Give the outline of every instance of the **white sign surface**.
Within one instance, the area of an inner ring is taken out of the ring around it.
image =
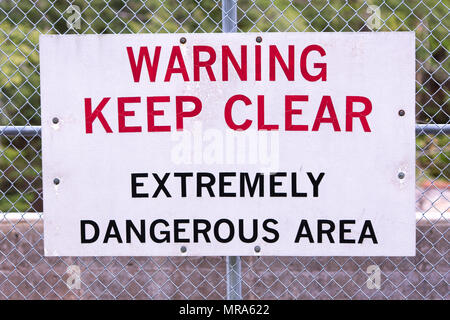
[[[406,256],[415,254],[415,133],[415,33],[266,33],[260,34],[179,34],[42,36],[40,40],[41,74],[45,254],[51,256],[164,256],[183,255]]]

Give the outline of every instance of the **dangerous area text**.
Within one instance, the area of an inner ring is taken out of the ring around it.
[[[221,172],[216,175],[208,172],[177,172],[164,174],[152,173],[131,173],[130,186],[130,197],[135,199],[140,198],[170,198],[174,196],[185,198],[190,196],[199,198],[206,197],[250,197],[303,198],[310,197],[317,198],[320,194],[320,186],[325,177],[325,172],[318,173],[306,172],[304,179],[299,183],[300,172],[280,172],[268,174],[258,173],[251,175],[246,172]],[[256,217],[234,220],[225,217],[214,221],[206,217],[201,219],[155,219],[151,221],[145,220],[109,220],[108,224],[102,226],[94,220],[81,220],[81,243],[87,244],[96,242],[131,243],[138,242],[145,243],[149,241],[153,243],[228,243],[236,239],[244,243],[253,243],[257,242],[274,243],[279,240],[280,234],[277,229],[278,221],[275,217],[262,220]],[[378,243],[373,224],[371,220],[365,220],[359,229],[355,230],[356,220],[346,219],[335,221],[324,219],[311,220],[299,219],[297,232],[292,239],[295,243],[330,243],[361,244],[365,241],[369,241],[374,244]],[[174,179],[178,187],[173,189],[165,185],[170,179]],[[289,192],[280,191],[287,183]],[[308,186],[300,191],[299,185]],[[153,188],[149,187],[151,178]],[[357,237],[350,235],[357,233]]]

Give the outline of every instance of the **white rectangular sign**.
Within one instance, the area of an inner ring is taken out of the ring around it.
[[[415,55],[415,33],[402,32],[371,33],[159,34],[127,35],[45,35],[40,37],[45,254],[49,256],[167,256],[182,255],[407,256],[415,254]]]

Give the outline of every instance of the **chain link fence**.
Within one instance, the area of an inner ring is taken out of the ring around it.
[[[364,2],[360,1],[297,1],[277,0],[237,1],[232,0],[180,1],[53,1],[27,0],[15,1],[1,0],[0,5],[0,294],[0,299],[227,299],[448,299],[449,272],[448,254],[449,182],[449,90],[449,9],[447,1],[405,1],[393,0]],[[178,257],[70,257],[44,258],[43,251],[41,155],[40,122],[39,53],[38,39],[40,34],[219,32],[323,32],[351,32],[404,31],[413,30],[416,34],[416,179],[417,251],[415,257],[193,257],[184,258]]]

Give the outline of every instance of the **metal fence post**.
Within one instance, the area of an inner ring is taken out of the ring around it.
[[[237,0],[223,0],[222,3],[222,31],[225,32],[236,32],[237,30]]]
[[[231,256],[226,258],[227,286],[227,300],[242,300],[241,279],[241,258],[236,256]],[[222,0],[222,32],[237,32],[237,0]]]
[[[237,256],[230,256],[226,258],[227,272],[227,300],[242,300],[242,292],[241,283],[242,279],[241,272],[241,258]]]

